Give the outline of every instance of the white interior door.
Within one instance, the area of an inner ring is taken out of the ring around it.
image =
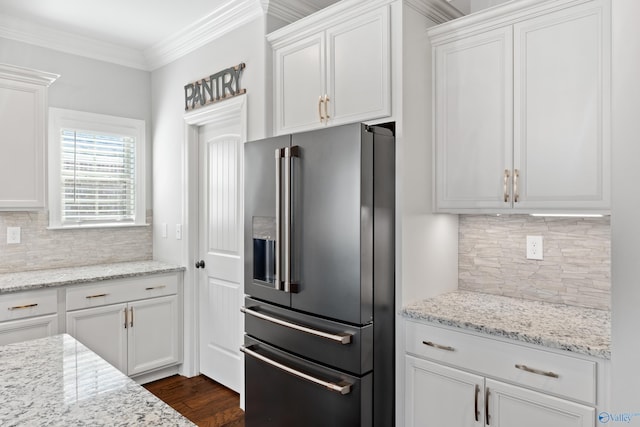
[[[243,296],[242,281],[242,133],[240,121],[230,123],[215,123],[199,127],[199,156],[200,160],[199,179],[199,255],[206,267],[199,270],[199,342],[200,372],[237,392],[241,392],[243,365],[240,351],[242,332],[240,308]]]

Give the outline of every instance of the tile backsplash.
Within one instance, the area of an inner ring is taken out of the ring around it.
[[[460,289],[507,296],[601,309],[610,309],[611,284],[610,277],[611,246],[610,241],[610,218],[577,218],[533,217],[526,215],[506,215],[500,216],[478,215],[459,215],[459,263],[458,272]],[[526,235],[543,236],[543,261],[526,259]]]
[[[117,228],[58,230],[48,230],[48,211],[32,211],[30,212],[0,212],[0,273],[67,267],[72,267],[104,263],[148,260],[152,259],[152,226]],[[21,227],[21,244],[7,244],[7,227]],[[150,209],[147,213],[147,223],[151,224],[152,215]]]

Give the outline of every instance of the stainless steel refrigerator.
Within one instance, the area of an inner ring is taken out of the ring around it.
[[[245,314],[245,425],[249,427],[290,427],[393,426],[395,422],[394,361],[395,148],[394,123],[372,126],[353,124],[245,143],[245,305],[242,310]]]

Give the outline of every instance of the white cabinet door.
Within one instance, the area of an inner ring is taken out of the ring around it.
[[[327,110],[329,117],[328,124],[335,125],[373,119],[390,115],[391,111],[390,66],[390,36],[389,7],[384,7],[345,23],[328,29],[326,33],[327,45],[327,77],[328,99]]]
[[[0,345],[3,345],[51,336],[58,333],[58,324],[57,313],[50,315],[5,322],[0,323]]]
[[[609,59],[609,17],[606,9],[598,1],[514,24],[514,169],[520,169],[519,200],[513,207],[530,210],[536,208],[573,209],[608,209],[610,204],[609,187],[609,154],[610,150],[609,121]]]
[[[488,400],[489,425],[493,427],[538,427],[542,426],[565,427],[595,427],[595,409],[582,405],[522,388],[487,379],[486,383]]]
[[[68,333],[122,372],[127,374],[127,335],[128,325],[125,329],[125,316],[126,304],[116,304],[100,307],[67,312],[66,320]]]
[[[169,296],[128,303],[128,354],[127,361],[128,369],[127,373],[131,376],[159,367],[175,364],[180,360],[178,321],[178,312],[177,295]]]
[[[320,33],[309,37],[275,51],[275,68],[276,76],[275,91],[276,107],[275,116],[277,133],[294,132],[321,126],[321,115],[325,114],[319,99],[326,93],[325,84],[326,67],[325,62],[325,43],[324,34]]]
[[[505,184],[505,170],[511,171],[512,159],[512,27],[506,27],[450,42],[436,47],[434,51],[435,73],[435,157],[436,210],[492,209],[510,207],[511,198],[508,176]]]
[[[0,142],[0,182],[4,183],[0,188],[0,209],[16,208],[23,209],[43,208],[45,204],[45,175],[45,113],[46,87],[39,85],[0,79],[0,131],[2,135]]]
[[[406,363],[405,422],[408,427],[427,427],[436,426],[459,427],[484,426],[484,377],[468,373],[407,355],[405,359]],[[520,424],[511,424],[515,426]]]

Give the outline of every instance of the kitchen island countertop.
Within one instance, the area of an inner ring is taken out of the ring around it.
[[[191,422],[152,394],[116,369],[69,335],[64,334],[46,338],[0,346],[0,425],[7,427],[17,426],[194,426]]]
[[[609,311],[527,300],[460,290],[408,304],[402,308],[401,314],[406,318],[459,328],[485,334],[606,359],[610,359],[611,354],[610,347],[611,316]]]
[[[29,271],[0,274],[0,294],[14,292],[93,282],[107,280],[179,271],[183,271],[184,267],[157,261],[135,261],[64,268]]]

